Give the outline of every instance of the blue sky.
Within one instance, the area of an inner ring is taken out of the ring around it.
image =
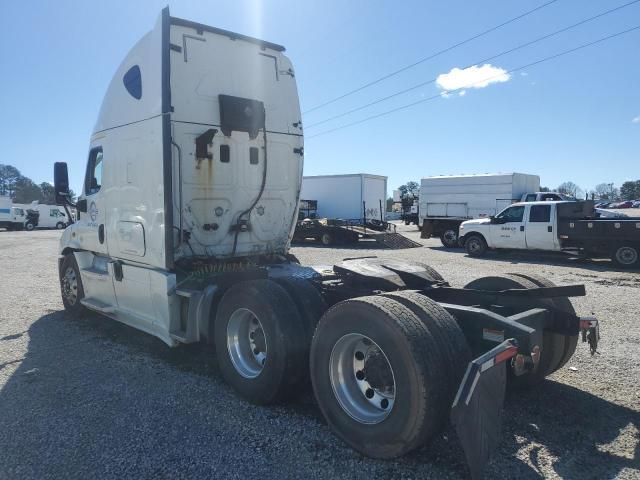
[[[389,175],[389,188],[428,175],[517,171],[541,175],[542,184],[553,187],[568,179],[587,189],[601,182],[621,182],[640,177],[640,29],[623,36],[561,58],[514,73],[505,81],[436,99],[399,112],[315,138],[310,136],[442,92],[436,83],[315,128],[307,128],[305,171],[307,175],[363,172]],[[68,161],[72,186],[78,193],[84,171],[89,138],[107,85],[129,48],[152,26],[166,1],[32,1],[2,0],[0,7],[0,108],[0,163],[13,164],[35,181],[51,181],[54,161]],[[295,67],[303,111],[538,6],[548,0],[416,1],[252,1],[237,0],[233,2],[203,1],[169,1],[172,15],[254,36],[285,45]],[[560,0],[528,17],[333,104],[302,116],[307,126],[425,80],[429,80],[624,3],[630,0]],[[640,24],[640,3],[491,62],[492,68],[506,71],[573,47]]]

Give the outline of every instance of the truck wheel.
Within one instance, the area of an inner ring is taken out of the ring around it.
[[[334,240],[332,234],[328,232],[326,232],[321,235],[320,240],[321,244],[325,246],[329,246],[333,244]]]
[[[555,371],[563,367],[573,355],[577,346],[579,334],[573,336],[549,333],[555,337],[562,337],[565,343],[564,352],[562,357],[558,365],[553,371]],[[555,297],[548,300],[553,304],[553,306],[557,309],[572,315],[576,314],[574,307],[568,297]],[[526,274],[514,273],[510,275],[515,275],[526,279],[540,287],[554,287],[558,285],[543,277],[533,274]],[[561,340],[557,339],[553,342],[559,344]]]
[[[392,298],[412,311],[428,329],[442,352],[442,359],[446,361],[443,368],[447,373],[448,393],[446,399],[446,405],[451,405],[471,357],[471,353],[465,337],[454,317],[450,314],[436,302],[427,297],[416,292],[401,291],[399,292],[386,293],[382,296]],[[442,417],[443,422],[449,417]]]
[[[447,393],[447,372],[441,369],[443,354],[429,331],[410,310],[394,300],[380,296],[371,296],[347,300],[334,305],[321,319],[315,332],[311,348],[311,378],[317,402],[331,429],[348,444],[366,456],[385,459],[400,456],[420,446],[435,433],[442,418],[447,416],[450,406],[443,401]]]
[[[454,248],[458,247],[458,233],[453,229],[447,229],[440,235],[441,243],[447,248]]]
[[[62,222],[58,222],[56,225],[56,229],[60,230],[65,228],[66,225]]]
[[[327,309],[327,304],[318,290],[308,281],[301,278],[291,277],[284,277],[280,278],[273,278],[274,281],[284,288],[295,304],[301,318],[305,332],[306,341],[305,345],[309,346],[310,344],[318,322]],[[309,357],[305,353],[305,358]]]
[[[513,375],[511,369],[508,370],[509,373],[508,378],[510,387],[521,388],[528,388],[537,385],[547,376],[557,369],[563,357],[565,349],[565,342],[563,336],[555,335],[545,330],[543,333],[543,344],[541,347],[541,352],[540,359],[537,370],[520,376]],[[535,288],[537,285],[529,280],[513,275],[506,275],[502,276],[490,276],[477,279],[467,284],[464,288],[492,291],[498,291],[515,288],[520,289],[528,289]],[[519,313],[527,309],[525,306],[523,309],[515,313]]]
[[[465,249],[468,255],[474,257],[479,257],[483,256],[486,252],[488,247],[486,242],[484,238],[479,235],[473,234],[466,238],[465,243]]]
[[[78,265],[73,254],[67,254],[62,261],[59,272],[59,277],[63,304],[66,311],[72,315],[76,316],[85,311],[85,307],[79,302],[84,296],[84,292],[82,282]]]
[[[28,231],[33,231],[35,228],[35,224],[32,222],[27,222],[25,225],[25,229]]]
[[[611,258],[614,263],[618,266],[624,268],[634,268],[640,266],[640,252],[638,248],[634,246],[628,245],[623,245],[616,248],[612,254]]]
[[[222,375],[227,382],[248,401],[258,404],[268,404],[280,401],[294,392],[294,388],[305,374],[304,367],[308,345],[305,341],[304,333],[295,304],[284,288],[271,280],[262,279],[237,283],[226,291],[219,304],[214,322],[214,339],[217,358]]]

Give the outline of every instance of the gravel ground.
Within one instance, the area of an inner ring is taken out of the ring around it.
[[[59,231],[7,232],[0,233],[0,478],[182,478],[464,478],[466,474],[462,451],[451,429],[420,450],[396,461],[376,461],[359,456],[331,434],[321,417],[310,392],[302,392],[300,398],[283,406],[255,407],[239,399],[222,381],[211,349],[196,345],[170,349],[158,340],[98,315],[88,314],[77,321],[64,317],[57,279],[56,254]],[[298,246],[292,249],[304,264],[331,264],[345,257],[373,255],[423,261],[433,266],[452,284],[460,287],[475,277],[508,272],[537,273],[559,284],[586,283],[588,296],[572,300],[580,314],[596,314],[601,321],[602,340],[599,354],[591,358],[584,343],[569,363],[534,392],[509,394],[506,405],[503,442],[488,468],[488,478],[640,478],[640,329],[637,312],[640,305],[640,273],[615,271],[608,262],[582,262],[555,255],[495,254],[483,259],[470,259],[461,251],[447,251],[435,240],[425,240],[422,248],[395,251],[371,249],[365,244],[356,249]],[[418,239],[418,231],[400,226],[411,238]]]

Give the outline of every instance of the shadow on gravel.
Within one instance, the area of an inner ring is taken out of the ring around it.
[[[528,252],[512,250],[503,250],[501,251],[490,251],[484,256],[479,259],[484,260],[506,262],[517,264],[545,265],[560,266],[579,268],[596,272],[612,272],[631,273],[635,270],[622,269],[617,267],[608,259],[588,259],[567,255],[562,253],[546,252]],[[450,253],[457,253],[461,255],[467,256],[465,250],[460,248],[451,249],[441,246],[429,247],[428,248],[435,251],[440,251]]]
[[[149,476],[210,476],[224,478],[226,474],[217,468],[243,468],[244,462],[254,461],[258,476],[273,475],[283,478],[392,478],[459,478],[467,476],[461,449],[450,428],[424,448],[394,461],[376,461],[362,457],[330,435],[308,389],[289,404],[275,407],[252,407],[236,397],[222,383],[212,347],[196,345],[170,349],[155,338],[90,312],[81,319],[68,319],[63,312],[51,312],[34,322],[28,332],[30,340],[24,359],[4,359],[0,369],[23,361],[0,392],[0,478],[86,478],[90,476]],[[554,457],[552,469],[563,478],[614,478],[624,467],[638,468],[640,459],[638,448],[639,413],[563,384],[547,381],[532,393],[512,393],[506,401],[503,442],[488,469],[487,478],[520,478],[540,478],[540,467],[549,472],[548,457]],[[162,364],[193,374],[209,377],[211,383],[194,391],[185,390]],[[281,444],[289,444],[297,454],[283,453]],[[626,448],[615,448],[616,454],[607,446],[626,441]],[[250,432],[244,431],[243,422],[257,423]],[[257,443],[260,457],[250,460],[252,454]],[[124,368],[115,359],[124,359],[132,366]],[[226,423],[220,415],[231,415],[235,420]],[[161,365],[149,364],[148,359],[159,360]],[[521,457],[528,457],[534,468],[523,461]]]

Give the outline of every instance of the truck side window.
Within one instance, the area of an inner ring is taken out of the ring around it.
[[[526,202],[532,202],[536,201],[537,197],[537,195],[535,194],[530,194],[526,196]]]
[[[524,206],[513,206],[515,207],[510,207],[506,209],[496,217],[502,219],[507,223],[518,222],[522,222],[525,208]]]
[[[85,191],[86,195],[91,195],[96,193],[100,190],[102,181],[103,154],[101,146],[91,150],[89,156],[85,181]]]
[[[530,210],[529,221],[533,222],[550,223],[550,217],[551,205],[533,205]]]

